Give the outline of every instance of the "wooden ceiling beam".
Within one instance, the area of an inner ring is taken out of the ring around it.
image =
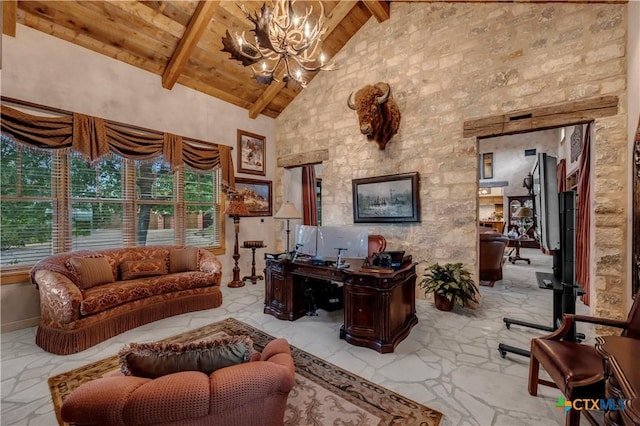
[[[378,0],[373,1],[369,0],[361,0],[366,7],[377,20],[380,23],[385,21],[390,18],[390,7],[388,1]]]
[[[211,1],[201,0],[198,5],[181,40],[178,45],[165,70],[162,77],[162,86],[167,89],[172,89],[181,73],[187,61],[191,55],[212,17],[215,10],[219,6],[220,1]]]
[[[249,109],[249,117],[255,119],[273,100],[285,86],[285,84],[282,80],[283,75],[283,71],[276,76],[279,82],[274,82],[269,86]],[[325,37],[332,33],[342,21],[357,4],[355,1],[343,1],[338,3],[328,15],[328,20],[326,26],[326,30]]]
[[[2,33],[8,36],[15,37],[16,33],[17,12],[18,0],[3,0],[2,3]]]

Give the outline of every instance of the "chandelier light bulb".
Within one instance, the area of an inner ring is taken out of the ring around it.
[[[264,62],[262,62],[262,71],[266,71],[266,63]]]
[[[309,23],[307,23],[309,22],[305,23],[304,29],[304,33],[305,37],[309,37],[310,30],[309,29]]]
[[[325,58],[323,53],[321,53],[320,58],[321,67],[323,64],[324,66],[324,62]]]

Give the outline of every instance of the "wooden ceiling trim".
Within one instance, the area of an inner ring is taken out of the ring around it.
[[[272,101],[285,86],[285,85],[282,81],[283,72],[280,72],[278,76],[279,82],[273,82],[263,93],[257,101],[253,104],[249,110],[249,117],[255,119]],[[330,35],[350,12],[356,6],[357,2],[350,2],[339,2],[327,16],[326,35]],[[311,75],[310,81],[313,77]]]
[[[3,25],[2,32],[3,34],[8,36],[15,37],[16,35],[17,9],[18,0],[2,0],[2,15],[3,13],[2,24]]]
[[[362,0],[363,3],[371,13],[376,18],[379,23],[386,21],[390,18],[390,7],[388,1],[378,1]]]
[[[198,5],[191,20],[188,25],[184,35],[180,41],[165,70],[162,77],[162,86],[167,89],[172,89],[184,67],[187,60],[188,60],[200,39],[205,29],[209,24],[215,10],[220,2],[201,0]]]
[[[153,73],[159,75],[161,74],[164,67],[134,54],[123,51],[117,47],[105,44],[77,31],[68,28],[19,8],[17,14],[18,22],[42,32],[67,41],[101,54],[121,61]]]
[[[42,2],[19,2],[19,8],[41,17],[59,25],[70,29],[80,34],[84,34],[100,43],[120,49],[164,66],[173,52],[173,48],[141,33],[126,27],[124,23],[109,21],[109,25],[105,25],[104,17],[101,13],[91,10],[73,2],[66,1]],[[89,7],[94,2],[85,2]]]

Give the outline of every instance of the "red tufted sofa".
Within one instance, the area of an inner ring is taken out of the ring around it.
[[[237,426],[278,426],[283,424],[288,395],[294,385],[294,365],[287,340],[280,338],[269,342],[257,357],[248,362],[219,369],[208,375],[198,371],[184,371],[163,376],[153,379],[130,376],[117,376],[100,378],[81,385],[66,398],[61,408],[62,419],[75,425],[173,425],[177,426],[200,425]]]
[[[40,297],[40,321],[36,336],[36,344],[48,352],[63,355],[77,353],[125,331],[153,321],[188,312],[213,308],[222,305],[222,294],[220,290],[221,264],[217,257],[204,249],[189,248],[198,252],[193,270],[169,274],[170,253],[178,247],[172,246],[149,246],[93,251],[84,250],[57,254],[43,259],[31,269],[31,279],[38,289]],[[70,264],[70,258],[94,258],[105,257],[111,267],[114,281],[86,288],[82,286],[79,274]],[[161,259],[166,263],[167,269],[164,274],[123,280],[121,266],[124,262],[128,264],[147,259]]]

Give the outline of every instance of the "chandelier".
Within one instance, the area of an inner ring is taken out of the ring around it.
[[[287,84],[292,81],[304,88],[306,84],[303,73],[324,70],[336,70],[334,61],[326,63],[324,56],[319,50],[321,38],[326,33],[324,10],[321,1],[319,17],[315,23],[312,22],[313,7],[307,8],[303,14],[295,14],[293,7],[295,0],[276,0],[273,9],[263,4],[261,10],[252,16],[243,4],[239,6],[246,18],[254,24],[254,42],[248,41],[244,33],[231,36],[228,30],[222,40],[224,46],[222,50],[231,53],[231,58],[242,62],[244,66],[252,66],[253,76],[259,84],[269,84],[278,80],[277,76],[282,69],[282,80]],[[253,65],[259,63],[257,69]]]

